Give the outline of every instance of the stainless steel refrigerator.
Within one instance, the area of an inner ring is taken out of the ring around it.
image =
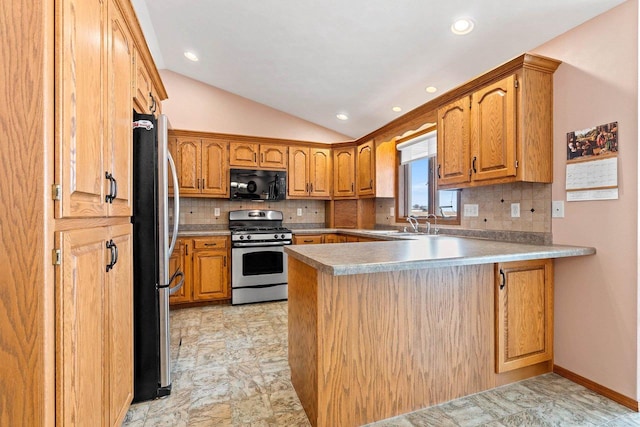
[[[142,115],[134,112],[133,131],[133,238],[134,334],[134,402],[149,400],[170,394],[171,388],[169,293],[177,291],[182,284],[183,275],[181,271],[169,271],[169,259],[176,242],[179,217],[179,195],[175,166],[168,150],[168,120],[163,114],[157,119],[152,115]],[[169,173],[174,184],[172,227],[170,232],[169,207],[170,203],[168,191]]]

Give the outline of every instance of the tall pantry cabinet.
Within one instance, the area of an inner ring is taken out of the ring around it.
[[[30,2],[13,2],[11,8],[3,8],[3,35],[0,46],[3,93],[10,101],[0,106],[0,126],[9,143],[0,145],[0,177],[6,190],[0,210],[3,291],[0,295],[0,386],[5,391],[0,408],[0,425],[63,426],[120,426],[133,396],[132,186],[132,101],[135,91],[133,52],[146,67],[156,96],[164,100],[167,95],[156,70],[129,0],[37,0]]]

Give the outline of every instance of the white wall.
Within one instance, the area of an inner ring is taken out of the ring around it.
[[[619,125],[619,200],[608,201],[565,202],[565,218],[552,220],[553,243],[593,246],[598,250],[595,256],[556,261],[555,274],[555,364],[574,372],[637,401],[638,346],[638,125],[638,0],[629,1],[540,46],[534,52],[564,61],[554,75],[554,182],[552,186],[552,200],[565,200],[566,133],[616,121]]]

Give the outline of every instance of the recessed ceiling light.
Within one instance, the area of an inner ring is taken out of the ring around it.
[[[338,119],[343,121],[348,120],[349,117],[345,114],[344,113],[340,113],[335,116],[338,118]]]
[[[464,35],[470,33],[474,27],[474,23],[471,19],[467,18],[458,18],[451,26],[451,31],[455,34],[460,35]]]
[[[197,55],[192,52],[186,51],[188,52],[184,52],[184,56],[188,59],[194,62],[196,62],[199,60],[197,56]]]
[[[433,86],[430,86],[426,87],[425,91],[429,93],[435,93],[437,90],[437,88]]]
[[[402,110],[402,108],[398,106],[394,106],[393,108],[392,106],[392,111],[397,112],[403,111]]]

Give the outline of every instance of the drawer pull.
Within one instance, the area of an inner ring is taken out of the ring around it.
[[[204,243],[204,246],[217,246],[217,243]]]
[[[500,276],[500,282],[499,289],[502,290],[506,285],[506,276],[503,270],[501,268],[499,272]]]

